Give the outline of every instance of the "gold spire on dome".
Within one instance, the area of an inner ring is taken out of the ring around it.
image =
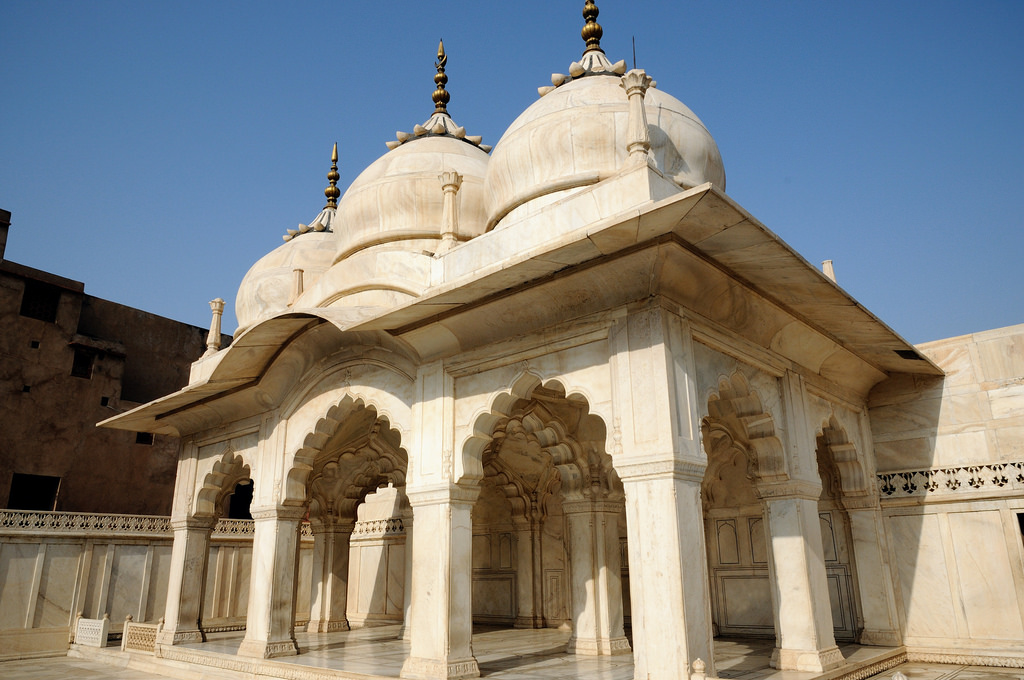
[[[338,145],[335,141],[332,154],[332,165],[327,177],[330,184],[324,191],[327,201],[324,209],[333,208],[337,208],[337,200],[340,196],[341,192],[337,185],[340,175],[338,171]]]
[[[437,87],[432,95],[432,99],[435,105],[435,113],[442,113],[447,114],[446,106],[450,99],[450,94],[445,90],[445,86],[448,80],[445,70],[447,59],[444,49],[443,40],[441,40],[438,47],[436,67],[437,73],[434,77],[434,81]]]
[[[388,149],[393,150],[414,139],[433,137],[449,137],[464,141],[481,149],[486,153],[491,150],[492,146],[483,144],[480,136],[466,134],[466,129],[453,121],[447,110],[447,105],[450,100],[450,95],[445,88],[448,78],[445,72],[447,58],[442,39],[439,43],[435,65],[437,72],[434,78],[436,88],[432,94],[435,109],[425,123],[415,125],[411,133],[398,131],[395,140],[385,142]]]
[[[600,46],[600,40],[603,34],[603,30],[596,20],[599,13],[599,10],[593,0],[586,0],[582,15],[586,21],[585,25],[581,31],[581,36],[587,45],[584,54],[593,51],[604,52]]]
[[[603,35],[603,28],[596,22],[600,11],[593,0],[586,0],[582,14],[585,24],[581,32],[581,37],[585,42],[586,46],[582,56],[579,61],[570,63],[568,74],[553,73],[551,77],[551,86],[538,87],[538,94],[542,97],[554,91],[559,87],[581,77],[595,75],[610,75],[621,76],[626,73],[627,67],[626,62],[622,60],[612,63],[606,55],[600,44],[600,40]]]

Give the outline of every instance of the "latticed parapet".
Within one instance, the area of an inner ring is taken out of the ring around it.
[[[969,495],[973,497],[1018,494],[1024,490],[1024,461],[891,472],[877,475],[878,489],[882,499],[917,498],[955,494],[959,496]]]
[[[360,537],[380,537],[394,535],[404,535],[405,531],[404,525],[402,519],[397,517],[383,519],[359,521],[355,523],[353,531],[353,536]]]
[[[0,510],[0,531],[7,533],[62,533],[71,534],[94,533],[107,533],[153,535],[171,534],[170,518],[159,516],[104,514],[38,511]]]

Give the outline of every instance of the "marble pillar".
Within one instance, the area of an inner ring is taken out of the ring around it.
[[[252,510],[255,526],[252,565],[245,637],[238,650],[238,655],[261,658],[295,655],[298,651],[294,630],[300,524],[306,508],[278,507]]]
[[[216,521],[213,517],[189,517],[170,521],[174,533],[164,626],[158,634],[157,643],[169,645],[191,642],[204,642],[205,638],[200,626],[211,531]]]
[[[568,644],[567,652],[582,655],[603,655],[628,654],[631,650],[624,634],[621,581],[621,560],[618,543],[618,516],[622,506],[620,502],[587,500],[563,502],[568,534],[568,553],[571,571],[570,586],[573,633]]]
[[[349,623],[346,616],[350,546],[350,539],[353,528],[353,522],[341,522],[333,518],[312,522],[314,543],[310,620],[307,627],[307,632],[328,632],[349,630]]]
[[[894,582],[884,545],[884,530],[881,511],[877,499],[867,499],[867,503],[858,503],[856,508],[851,500],[845,500],[853,542],[854,561],[857,571],[857,580],[863,616],[863,628],[858,643],[865,645],[898,646],[903,644],[898,621],[898,613],[896,607]]]
[[[842,664],[844,659],[835,642],[818,512],[819,486],[789,482],[783,487],[763,487],[758,489],[765,501],[766,524],[769,531],[769,566],[773,597],[776,643],[771,660],[772,667],[782,670],[824,672]]]
[[[480,672],[472,651],[472,526],[471,511],[479,492],[479,488],[465,488],[452,484],[428,488],[406,489],[414,512],[416,527],[416,539],[413,544],[410,654],[403,666],[400,677],[427,680],[452,680],[479,676]]]
[[[403,513],[403,525],[405,533],[403,596],[403,622],[397,639],[411,640],[412,581],[413,563],[413,514],[410,506]]]
[[[678,680],[687,677],[692,662],[699,658],[705,662],[707,675],[715,675],[710,598],[700,491],[705,463],[667,459],[661,461],[616,465],[625,488],[630,576],[631,611],[633,636],[634,676],[637,680]]]
[[[514,518],[516,580],[516,615],[514,627],[528,629],[543,627],[543,615],[537,585],[537,569],[540,556],[538,550],[539,546],[535,540],[535,535],[539,535],[539,524],[521,516]]]

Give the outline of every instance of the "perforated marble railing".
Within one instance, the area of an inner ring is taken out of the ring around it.
[[[67,649],[70,633],[79,615],[90,620],[110,616],[110,639],[121,639],[126,615],[133,616],[128,632],[139,637],[131,645],[149,646],[148,638],[164,610],[174,533],[168,516],[0,510],[0,600],[5,604],[0,616],[0,659],[50,655]],[[204,627],[208,630],[236,630],[244,628],[254,526],[253,520],[224,519],[216,523],[210,537],[209,573],[214,580],[204,600]],[[312,553],[313,538],[308,523],[303,523],[301,549]],[[299,618],[308,618],[308,613],[296,612]]]

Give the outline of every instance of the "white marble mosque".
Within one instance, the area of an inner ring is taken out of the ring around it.
[[[583,5],[585,52],[515,120],[491,150],[449,115],[443,45],[438,54],[433,113],[397,140],[341,194],[336,150],[324,209],[249,269],[234,300],[240,328],[224,350],[213,342],[182,390],[105,421],[105,427],[181,436],[165,600],[151,609],[157,656],[203,647],[236,598],[243,599],[244,636],[232,653],[242,659],[303,656],[296,637],[390,624],[403,646],[400,677],[439,680],[480,675],[473,624],[512,635],[532,628],[564,631],[566,656],[631,658],[636,680],[674,680],[717,675],[714,646],[733,637],[766,639],[773,668],[821,674],[846,665],[843,644],[901,650],[906,660],[1024,667],[1024,325],[913,347],[726,194],[724,162],[710,133],[695,114],[641,71],[604,55],[595,4]],[[211,533],[235,485],[252,480],[254,529],[250,557],[230,562],[235,585],[210,595]]]

